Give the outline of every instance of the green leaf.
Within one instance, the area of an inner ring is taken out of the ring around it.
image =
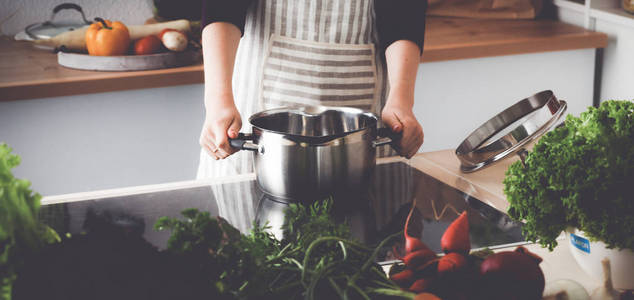
[[[29,181],[15,178],[12,173],[12,169],[19,165],[21,159],[16,155],[11,154],[12,150],[5,144],[0,144],[0,299],[10,299],[12,282],[15,278],[15,272],[22,264],[27,255],[36,251],[46,244],[60,241],[59,237],[53,229],[40,222],[38,218],[41,196],[31,190]]]
[[[504,191],[510,204],[508,213],[513,219],[526,221],[523,230],[527,239],[538,242],[552,250],[557,244],[556,239],[562,231],[568,227],[576,227],[584,231],[591,239],[604,241],[610,247],[634,249],[634,203],[631,196],[631,186],[634,182],[634,101],[604,101],[599,108],[590,107],[578,117],[567,116],[564,126],[547,133],[540,139],[526,158],[525,167],[519,162],[512,164],[507,171],[504,183]]]

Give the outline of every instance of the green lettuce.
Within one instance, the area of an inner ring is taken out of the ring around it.
[[[11,149],[5,144],[0,144],[0,299],[5,300],[11,299],[11,285],[15,278],[15,272],[26,254],[35,251],[46,243],[60,240],[56,233],[38,220],[41,196],[31,190],[29,181],[15,178],[10,171],[20,163],[20,157],[11,154]]]
[[[598,108],[591,107],[578,117],[568,116],[563,126],[544,135],[525,159],[525,166],[520,162],[513,163],[507,171],[504,183],[504,191],[510,204],[508,212],[513,219],[526,221],[522,231],[528,240],[537,241],[551,250],[557,245],[556,239],[561,232],[569,227],[577,227],[593,240],[603,241],[610,247],[634,249],[634,198],[632,194],[634,187],[634,101],[604,101]]]

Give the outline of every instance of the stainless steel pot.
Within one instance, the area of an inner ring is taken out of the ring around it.
[[[249,122],[252,126],[252,134],[241,134],[241,138],[230,140],[231,145],[236,148],[253,151],[257,183],[264,192],[275,197],[298,200],[312,200],[332,195],[347,194],[360,191],[369,184],[375,164],[376,147],[392,143],[391,132],[388,128],[377,129],[377,117],[360,109],[337,107],[306,107],[304,108],[283,108],[264,111],[250,117]]]

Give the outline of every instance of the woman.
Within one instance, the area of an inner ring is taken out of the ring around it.
[[[205,102],[206,116],[200,138],[201,154],[197,178],[212,178],[253,172],[251,152],[238,152],[229,145],[228,139],[236,137],[242,128],[242,121],[258,111],[278,106],[309,105],[347,106],[362,108],[381,116],[384,125],[403,135],[395,149],[400,155],[409,158],[415,154],[423,142],[423,131],[412,111],[414,99],[414,85],[423,45],[425,21],[426,0],[204,0],[204,27],[202,37],[205,80]],[[243,198],[250,193],[237,189],[231,191],[214,189],[217,198]],[[379,156],[389,155],[388,151],[380,150]]]

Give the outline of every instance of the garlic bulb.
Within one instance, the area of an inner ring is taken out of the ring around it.
[[[186,36],[182,33],[177,31],[167,31],[162,36],[162,41],[164,46],[169,50],[178,52],[183,51],[187,48],[188,40]]]
[[[619,292],[614,289],[612,284],[611,273],[610,259],[606,258],[601,261],[602,262],[604,277],[604,285],[598,288],[592,293],[591,298],[593,300],[619,300],[620,296]]]
[[[590,297],[584,287],[575,281],[566,279],[561,279],[547,283],[543,295],[543,299],[546,300],[589,300]]]

